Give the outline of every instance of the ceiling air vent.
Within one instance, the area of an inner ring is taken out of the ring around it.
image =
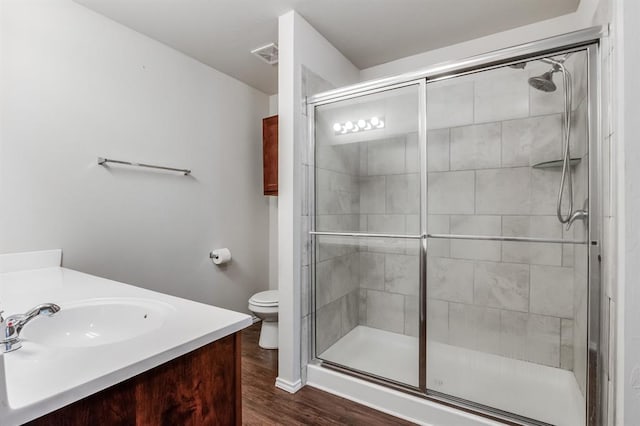
[[[278,48],[276,43],[271,43],[253,50],[250,52],[260,58],[263,61],[271,65],[274,65],[278,63]]]

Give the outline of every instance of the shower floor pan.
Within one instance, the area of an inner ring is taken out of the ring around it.
[[[585,424],[585,401],[572,372],[561,369],[472,350],[437,342],[428,342],[427,387],[432,390],[558,426],[576,426]],[[418,385],[418,338],[358,325],[320,355],[319,358],[354,369],[414,386]]]

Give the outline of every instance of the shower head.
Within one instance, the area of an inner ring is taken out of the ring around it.
[[[538,90],[545,92],[552,92],[556,90],[556,86],[552,79],[553,73],[557,70],[553,69],[553,70],[548,71],[543,74],[539,76],[531,77],[528,81],[529,85]]]

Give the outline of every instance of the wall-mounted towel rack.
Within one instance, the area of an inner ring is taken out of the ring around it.
[[[138,167],[150,168],[164,170],[180,172],[186,176],[191,174],[191,170],[187,169],[183,169],[161,166],[153,165],[141,163],[137,163],[125,161],[111,159],[100,157],[98,157],[98,164],[103,166],[107,163],[113,163],[126,165]]]

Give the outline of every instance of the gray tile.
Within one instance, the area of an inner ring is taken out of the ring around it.
[[[562,263],[561,265],[565,267],[571,267],[573,266],[574,254],[574,248],[573,244],[563,244],[562,247]]]
[[[479,123],[499,121],[529,116],[529,87],[526,74],[519,70],[515,70],[503,68],[497,70],[485,72],[475,83],[475,117],[474,122]]]
[[[531,277],[530,312],[564,318],[573,318],[573,269],[553,266],[545,266],[531,265]]]
[[[406,148],[405,171],[407,173],[420,173],[420,160],[419,141],[417,133],[409,133],[406,137]]]
[[[587,148],[588,136],[588,120],[587,99],[585,98],[578,104],[576,109],[572,112],[571,134],[570,145],[572,158],[581,158],[589,152]]]
[[[361,288],[359,292],[359,324],[364,325],[366,325],[366,313],[367,305],[366,307],[367,290],[362,288]]]
[[[427,136],[427,171],[431,172],[444,171],[449,171],[449,155],[450,151],[449,140],[449,131],[448,127],[443,129],[433,130],[428,131]],[[416,156],[419,154],[417,151]]]
[[[547,116],[535,117],[506,121],[502,123],[502,167],[528,166],[541,162],[560,159],[562,150],[562,120],[559,114]]]
[[[573,96],[576,102],[579,102],[587,96],[587,71],[586,54],[581,52],[579,53],[575,53],[569,57],[565,65],[570,71],[573,77],[572,81],[573,85]]]
[[[359,209],[359,190],[356,177],[329,170],[318,169],[316,176],[316,214],[342,214],[357,213]]]
[[[386,254],[384,268],[385,290],[389,292],[417,296],[419,289],[419,260],[417,256],[409,255]]]
[[[450,223],[448,215],[428,215],[427,221],[428,233],[433,234],[450,234]],[[427,242],[428,244],[428,252],[430,256],[443,257],[450,257],[450,240],[446,239],[435,239],[429,238]]]
[[[316,266],[316,307],[320,307],[336,300],[350,292],[358,289],[360,284],[359,273],[359,253],[355,253],[342,256],[318,263]]]
[[[502,236],[547,238],[558,239],[562,238],[562,226],[555,216],[504,216],[502,220]],[[562,245],[557,244],[537,243],[507,242],[503,242],[502,255],[502,261],[509,262],[562,266]]]
[[[556,367],[560,366],[560,319],[551,317],[530,314],[527,326],[527,360],[533,362]]]
[[[357,230],[359,229],[360,216],[356,215],[316,215],[316,230],[327,232],[345,232]]]
[[[403,333],[404,329],[404,296],[399,294],[394,294],[372,290],[368,290],[366,299],[367,323],[368,326],[397,333]]]
[[[453,345],[493,353],[497,353],[499,348],[500,340],[500,310],[464,304],[449,303],[449,342]]]
[[[561,180],[561,171],[558,169],[531,169],[531,214],[538,215],[555,215],[557,206],[557,198],[559,187]],[[568,190],[564,190],[563,209],[566,210],[568,203]]]
[[[420,228],[420,219],[419,215],[415,214],[416,215],[406,215],[406,235],[418,235],[421,233]],[[405,240],[406,246],[406,254],[417,255],[419,254],[420,242],[416,240]]]
[[[399,214],[394,214],[392,215],[368,215],[367,220],[368,225],[367,228],[368,232],[373,233],[385,233],[404,234],[406,227],[406,219],[405,215]]]
[[[359,170],[359,149],[358,144],[351,144],[335,145],[324,143],[322,138],[317,139],[315,159],[317,168],[328,170],[351,175],[357,175]]]
[[[320,236],[316,239],[317,243],[317,261],[322,262],[331,259],[344,256],[358,251],[358,241],[356,240],[343,237],[325,236]]]
[[[553,76],[554,81],[558,89],[553,92],[544,92],[530,87],[530,100],[531,116],[537,116],[558,113],[562,113],[564,110],[563,83],[561,74],[555,73]],[[538,74],[532,74],[531,76],[536,75],[540,75]]]
[[[418,214],[420,211],[420,183],[418,174],[402,174],[400,175],[392,175],[386,177],[386,214]]]
[[[561,319],[561,333],[560,360],[560,367],[567,370],[573,370],[574,353],[573,352],[573,339],[574,341],[573,332],[573,320]]]
[[[473,282],[474,266],[473,262],[461,260],[444,258],[429,257],[427,265],[427,292],[429,298],[456,302],[469,303],[473,303]]]
[[[573,367],[577,383],[583,394],[585,394],[586,388],[587,355],[588,351],[587,346],[587,330],[586,321],[584,324],[581,319],[574,322],[574,343],[573,350],[574,352]]]
[[[501,214],[505,215],[518,214],[530,214],[530,202],[531,182],[530,171],[529,167],[518,168],[479,170],[476,173],[476,199],[475,201],[477,214]]]
[[[370,233],[380,233],[405,234],[406,230],[406,215],[395,214],[397,215],[368,215],[367,220],[368,225],[367,230]],[[406,241],[402,239],[376,239],[368,238],[363,243],[368,251],[372,251],[386,253],[404,253],[406,249]]]
[[[500,314],[500,346],[499,353],[508,358],[523,360],[527,360],[527,326],[529,315],[528,313],[522,313],[502,310]]]
[[[560,319],[532,314],[507,311],[501,311],[500,340],[500,353],[504,356],[546,365],[554,367],[558,367],[560,363]]]
[[[501,216],[459,215],[452,215],[450,218],[450,228],[452,234],[465,235],[481,235],[486,236],[499,235],[501,230]],[[499,261],[501,257],[501,242],[494,241],[450,240],[451,253],[451,257],[465,259],[490,260]]]
[[[359,176],[368,176],[368,142],[358,144],[360,149],[359,160]]]
[[[405,172],[405,137],[397,137],[373,142],[369,142],[367,150],[367,169],[369,175],[377,175],[400,174]]]
[[[318,354],[321,354],[338,340],[342,337],[341,312],[342,304],[342,300],[337,300],[318,309],[316,313],[316,350]]]
[[[500,167],[501,159],[501,123],[490,123],[486,124],[459,127],[451,129],[450,156],[450,166],[451,170],[462,170],[475,169],[496,168]]]
[[[459,171],[457,172],[436,172],[428,174],[428,212],[431,214],[474,214],[474,189],[475,179],[473,171]]]
[[[380,290],[384,290],[385,278],[384,269],[385,271],[385,254],[370,252],[360,252],[360,287]]]
[[[359,317],[359,290],[356,290],[349,293],[340,299],[342,301],[341,310],[342,335],[346,335],[350,331],[358,325]]]
[[[479,262],[475,264],[474,285],[474,303],[485,306],[527,312],[529,305],[529,266],[524,264],[495,263],[491,262]]]
[[[435,341],[447,343],[449,339],[449,306],[448,302],[428,298],[427,301],[427,339],[430,341]]]
[[[413,337],[417,337],[419,333],[419,301],[418,297],[414,296],[405,296],[405,321],[404,334]]]
[[[435,83],[427,86],[427,117],[429,129],[436,129],[470,124],[473,123],[474,93],[474,86],[472,81],[456,81],[453,85],[449,82],[443,83]]]
[[[385,176],[368,176],[368,177],[359,177],[360,193],[360,214],[385,214],[385,202],[386,180]]]
[[[317,263],[315,269],[315,309],[323,306],[329,303],[331,299],[332,275],[331,275],[333,263],[330,259],[326,261]]]

